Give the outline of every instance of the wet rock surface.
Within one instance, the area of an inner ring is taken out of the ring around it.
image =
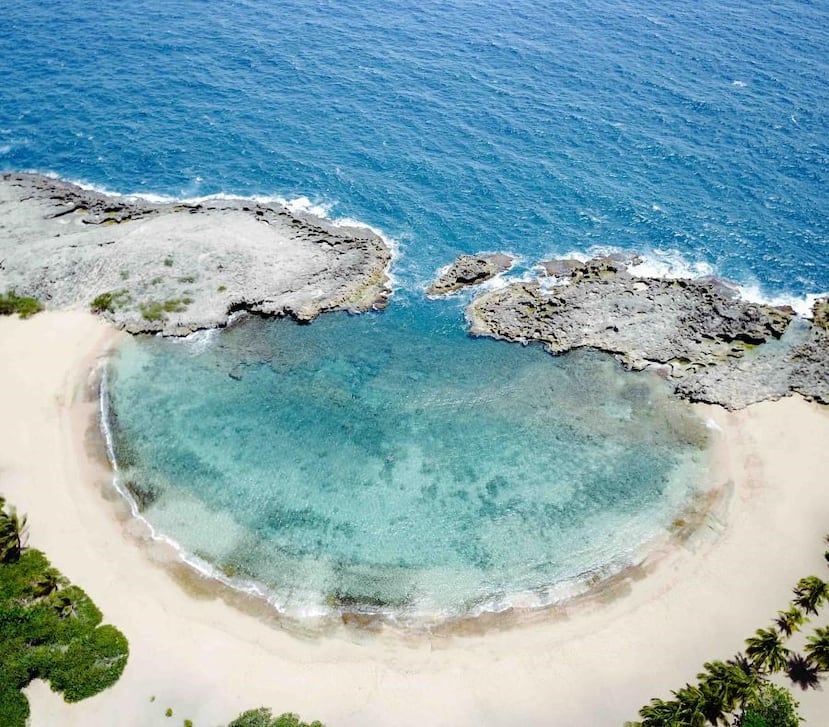
[[[613,353],[628,369],[656,368],[675,383],[677,394],[690,400],[721,404],[730,408],[739,408],[760,400],[781,397],[795,391],[812,400],[829,404],[829,332],[823,323],[824,302],[815,303],[815,323],[796,317],[792,308],[763,305],[741,300],[733,286],[713,278],[669,280],[634,276],[626,270],[626,263],[606,256],[575,265],[569,260],[560,265],[543,264],[558,278],[558,285],[547,285],[545,279],[518,283],[478,296],[467,309],[471,333],[522,342],[538,342],[555,355],[585,346]]]
[[[298,215],[279,205],[245,200],[210,199],[199,203],[154,203],[131,197],[112,197],[44,176],[28,174],[3,174],[0,180],[0,290],[11,288],[41,300],[48,307],[96,307],[101,314],[132,333],[161,331],[174,336],[223,325],[233,313],[242,310],[309,321],[325,310],[361,311],[385,306],[389,292],[387,271],[392,255],[384,240],[365,227],[341,227],[311,215]]]
[[[432,285],[427,289],[427,294],[434,296],[446,295],[466,287],[480,284],[509,269],[514,262],[514,258],[508,255],[497,253],[476,255],[461,255],[447,268],[443,271]]]

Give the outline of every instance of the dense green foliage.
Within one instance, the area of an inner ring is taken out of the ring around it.
[[[6,509],[4,500],[0,498],[0,650],[0,723],[5,727],[23,727],[29,714],[29,705],[21,690],[33,680],[39,678],[47,680],[53,690],[62,692],[66,702],[76,702],[93,695],[114,684],[123,672],[128,656],[128,645],[125,636],[111,625],[101,625],[102,614],[81,589],[70,584],[49,562],[42,552],[25,548],[25,519]]]
[[[798,705],[788,690],[771,684],[767,684],[747,702],[744,708],[739,727],[799,727],[800,721],[797,712]]]
[[[230,723],[227,727],[325,727],[318,721],[308,723],[301,721],[298,715],[291,713],[287,713],[274,717],[271,710],[267,708],[262,707],[257,709],[246,711]]]
[[[36,299],[31,297],[19,296],[13,290],[9,290],[5,295],[0,292],[0,315],[11,315],[17,313],[22,318],[27,318],[43,310],[43,305]]]
[[[785,674],[793,684],[803,689],[819,687],[821,678],[829,674],[829,627],[817,628],[808,636],[804,654],[796,653],[786,645],[786,640],[810,621],[808,614],[817,616],[821,608],[829,602],[829,584],[817,576],[808,576],[799,580],[793,590],[794,597],[787,609],[779,611],[771,627],[757,629],[754,635],[746,639],[745,655],[739,654],[727,662],[718,661],[705,664],[696,684],[689,684],[674,692],[671,700],[654,699],[639,711],[641,722],[627,723],[627,727],[704,727],[708,725],[732,725],[736,727],[797,727],[802,721],[797,712],[798,705],[788,690],[770,682],[774,675]],[[824,557],[829,564],[829,550]]]

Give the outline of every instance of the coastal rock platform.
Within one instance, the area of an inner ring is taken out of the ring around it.
[[[545,263],[544,270],[554,275],[558,284],[548,285],[545,279],[517,283],[478,296],[467,309],[471,334],[523,342],[540,342],[550,353],[559,354],[584,346],[612,353],[630,370],[655,368],[674,383],[677,395],[690,400],[718,404],[732,409],[797,392],[810,400],[829,404],[829,331],[826,320],[827,301],[816,302],[813,321],[796,316],[793,309],[753,303],[740,299],[736,288],[715,278],[673,279],[638,277],[630,273],[623,261],[605,256],[576,264],[573,260],[559,265]]]
[[[477,255],[461,255],[453,263],[443,270],[436,280],[427,290],[427,294],[433,296],[447,295],[465,287],[477,285],[484,282],[509,269],[515,260],[512,256],[500,253],[484,253]]]
[[[381,237],[367,228],[338,226],[312,215],[296,214],[279,204],[216,198],[199,202],[155,203],[138,198],[109,196],[43,175],[6,173],[0,179],[0,290],[15,289],[19,294],[33,296],[53,308],[91,307],[131,333],[160,332],[169,335],[184,335],[200,329],[225,325],[230,315],[241,310],[309,321],[325,310],[363,311],[384,306],[389,292],[387,272],[392,253]]]

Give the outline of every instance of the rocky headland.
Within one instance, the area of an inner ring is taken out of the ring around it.
[[[427,290],[427,294],[431,296],[438,296],[447,295],[466,287],[480,284],[510,269],[514,261],[513,257],[505,254],[497,253],[485,253],[477,255],[461,255],[453,263],[443,270],[435,281]]]
[[[226,324],[230,315],[241,310],[268,315],[289,316],[305,323],[326,310],[364,311],[385,306],[389,292],[387,272],[392,252],[382,239],[367,228],[337,226],[311,215],[297,214],[277,204],[240,200],[211,199],[198,203],[153,203],[137,198],[108,196],[38,174],[6,174],[0,178],[0,292],[9,289],[40,299],[47,307],[64,308],[90,307],[131,333],[160,332],[175,336]]]
[[[630,370],[654,368],[674,383],[676,394],[689,400],[720,404],[732,409],[798,392],[808,399],[829,405],[829,299],[815,302],[812,321],[796,316],[792,309],[742,301],[735,287],[715,278],[673,279],[638,277],[628,272],[626,260],[610,256],[586,261],[546,261],[538,266],[546,275],[529,282],[520,282],[479,295],[467,308],[471,334],[522,342],[537,342],[556,355],[584,346],[612,353]]]

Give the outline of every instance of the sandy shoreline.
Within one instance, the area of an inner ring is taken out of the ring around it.
[[[460,636],[404,639],[394,634],[364,634],[348,629],[310,640],[291,635],[229,605],[205,589],[187,589],[156,561],[165,557],[164,548],[141,547],[108,480],[109,474],[86,434],[97,403],[89,394],[90,370],[120,334],[85,313],[44,313],[27,321],[0,318],[0,397],[5,415],[0,423],[0,491],[30,517],[32,546],[43,549],[59,569],[89,592],[104,613],[130,639],[131,657],[123,677],[113,689],[77,705],[67,706],[41,683],[29,688],[33,727],[64,725],[168,725],[189,717],[197,725],[224,724],[242,709],[263,705],[323,720],[330,727],[365,725],[620,725],[652,696],[664,696],[694,676],[704,660],[731,656],[754,629],[765,624],[787,603],[792,585],[803,574],[825,575],[821,538],[829,529],[829,493],[823,480],[829,468],[829,410],[796,398],[759,404],[734,414],[715,407],[699,407],[723,429],[723,481],[732,480],[733,493],[722,513],[714,511],[698,534],[660,559],[647,577],[624,583],[617,598],[574,603],[563,617],[543,617],[521,627]],[[829,696],[818,692],[802,695],[803,715],[816,726],[829,706]],[[168,706],[175,712],[173,723],[163,715]]]

